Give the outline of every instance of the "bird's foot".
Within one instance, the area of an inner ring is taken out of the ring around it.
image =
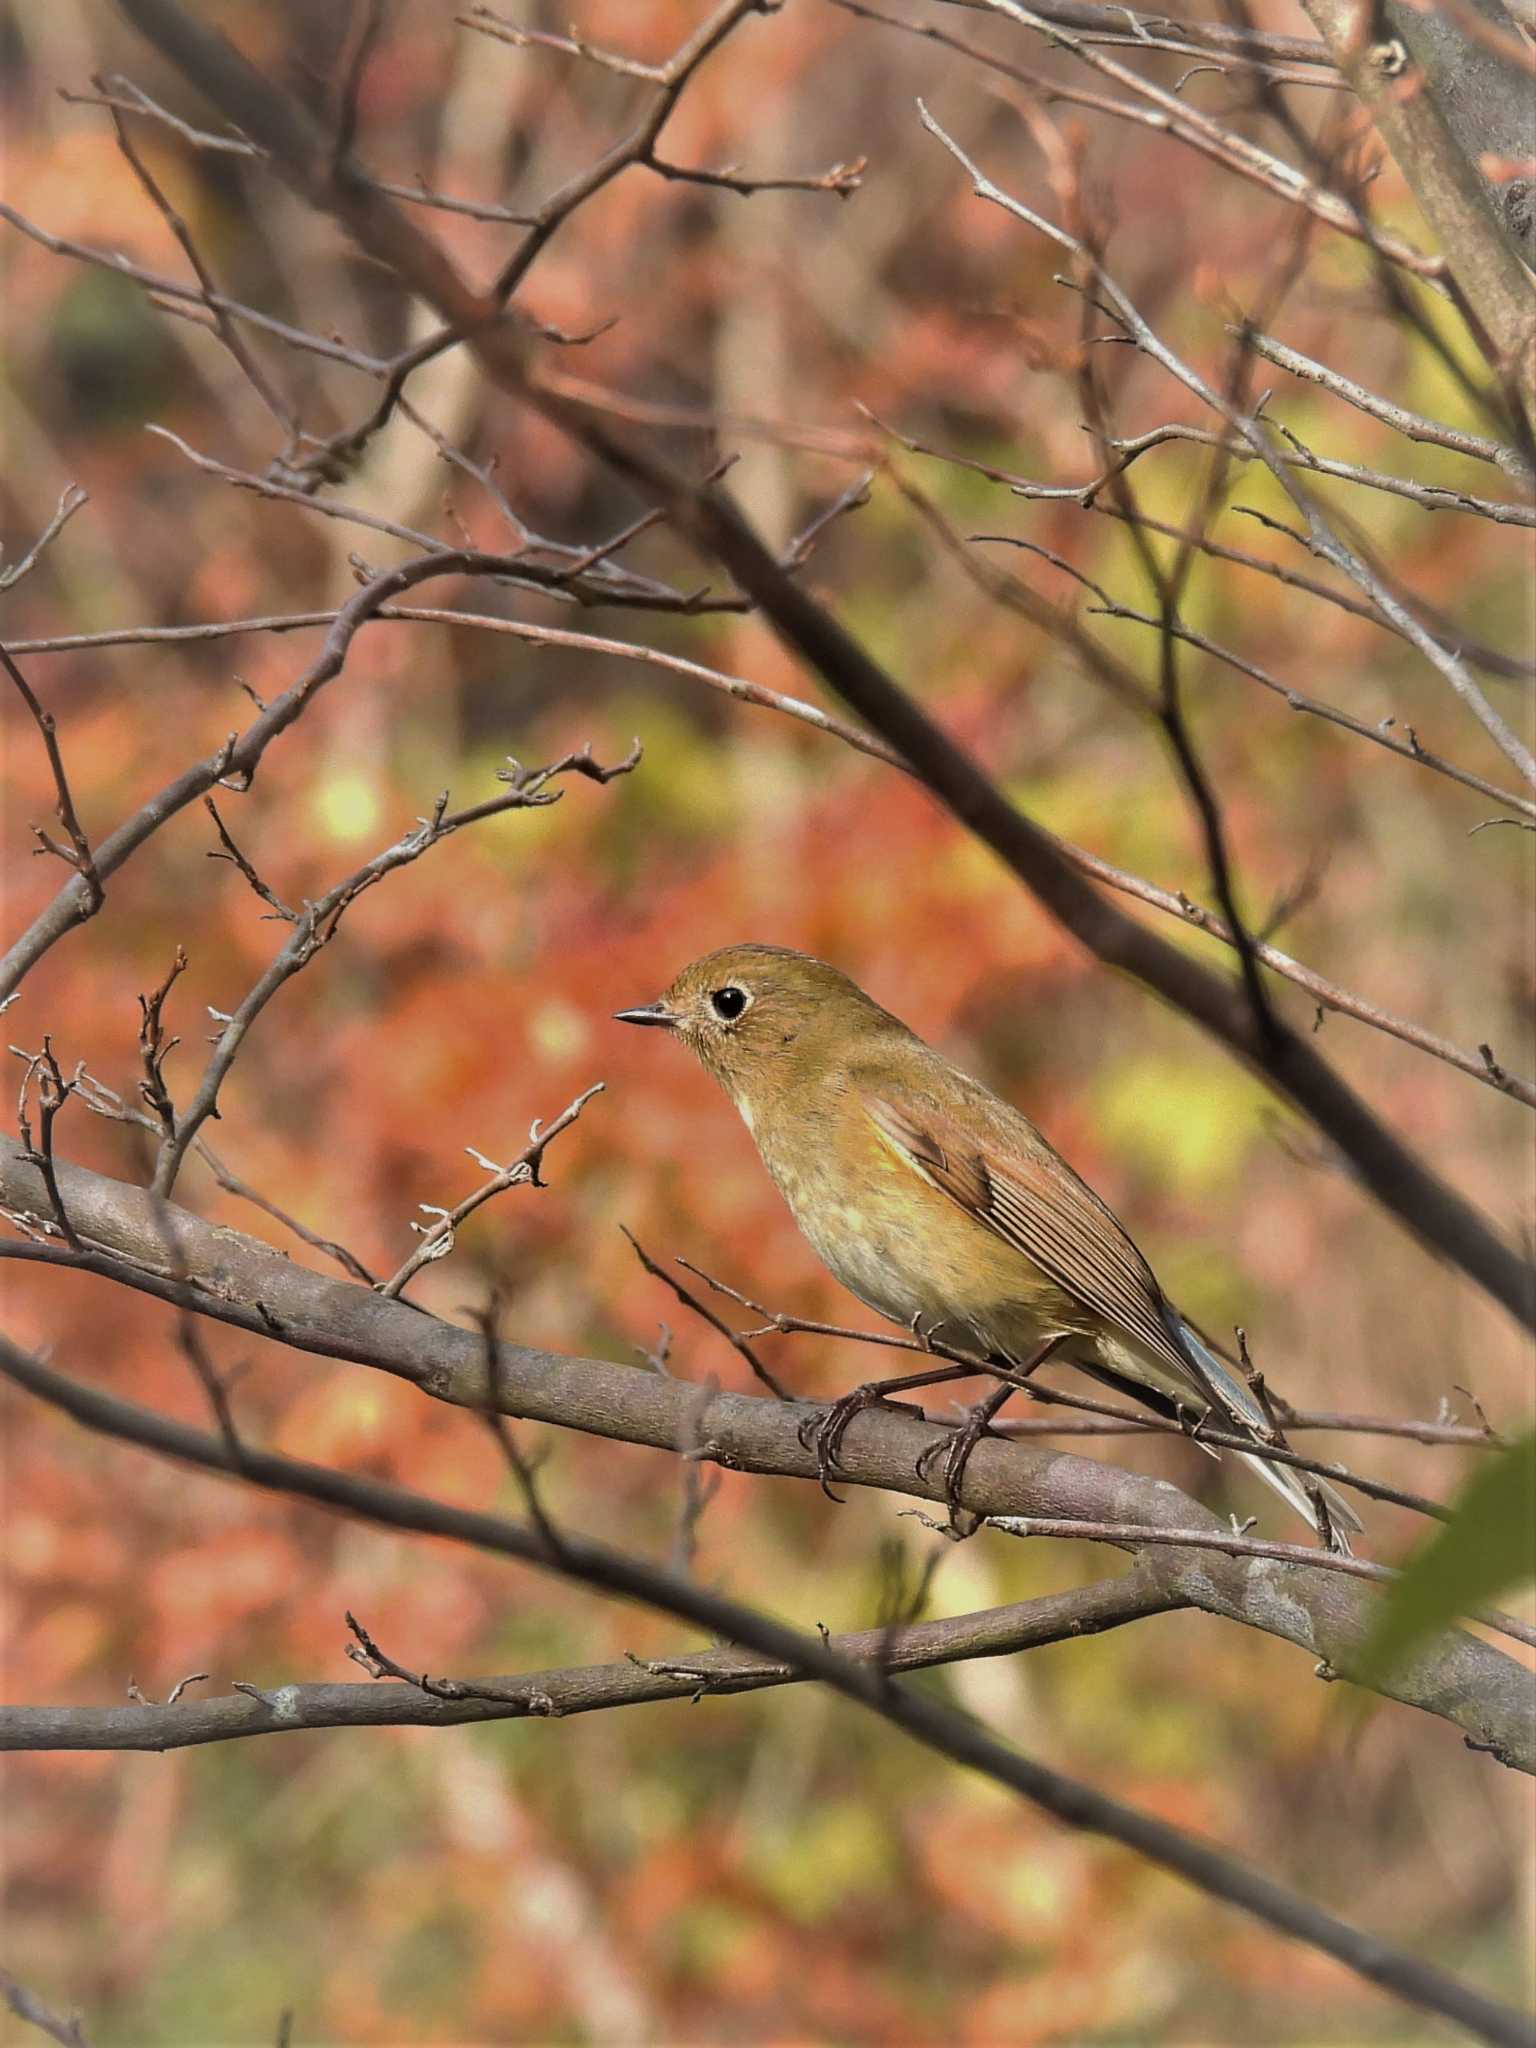
[[[918,1477],[927,1482],[942,1453],[942,1496],[948,1509],[950,1533],[957,1538],[973,1535],[985,1518],[965,1509],[959,1496],[966,1469],[978,1444],[991,1433],[991,1421],[1016,1389],[1011,1383],[996,1388],[967,1411],[963,1420],[946,1437],[933,1440],[918,1457],[915,1468]]]
[[[839,1453],[848,1428],[857,1415],[876,1406],[922,1417],[924,1411],[914,1404],[899,1403],[889,1399],[889,1390],[904,1389],[911,1385],[910,1377],[897,1380],[863,1383],[823,1409],[819,1409],[800,1424],[798,1433],[801,1444],[816,1453],[819,1486],[829,1499],[842,1505],[842,1498],[834,1492],[831,1481],[839,1472]]]

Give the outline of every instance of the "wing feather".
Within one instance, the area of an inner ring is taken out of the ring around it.
[[[1186,1388],[1239,1428],[1269,1437],[1268,1423],[1253,1396],[1168,1303],[1146,1261],[1110,1210],[1023,1119],[1018,1133],[1011,1131],[1005,1105],[1003,1129],[994,1141],[984,1127],[997,1121],[997,1105],[989,1102],[979,1119],[963,1125],[921,1098],[894,1100],[885,1086],[861,1092],[861,1100],[885,1142],[920,1175],[1094,1314],[1123,1341],[1128,1339],[1173,1373],[1174,1386]],[[1267,1462],[1258,1448],[1241,1455],[1317,1530],[1331,1529],[1331,1542],[1348,1553],[1347,1529],[1360,1529],[1359,1517],[1332,1489],[1317,1481],[1329,1509],[1323,1525],[1306,1488],[1289,1469]],[[1149,1374],[1145,1384],[1166,1395],[1168,1389]]]
[[[889,1093],[865,1092],[863,1104],[880,1133],[923,1177],[1123,1336],[1144,1347],[1208,1398],[1202,1377],[1169,1328],[1166,1303],[1148,1264],[1106,1205],[1040,1139],[1029,1151],[1004,1149],[932,1109],[893,1101]]]

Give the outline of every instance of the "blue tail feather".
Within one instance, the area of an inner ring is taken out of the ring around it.
[[[1309,1486],[1322,1495],[1334,1540],[1347,1552],[1347,1531],[1360,1531],[1364,1526],[1350,1505],[1325,1481],[1298,1473],[1294,1468],[1273,1463],[1258,1450],[1241,1453],[1247,1463],[1320,1534],[1324,1532]],[[1266,1437],[1273,1428],[1254,1392],[1219,1358],[1182,1317],[1174,1316],[1175,1329],[1199,1376],[1231,1420]]]

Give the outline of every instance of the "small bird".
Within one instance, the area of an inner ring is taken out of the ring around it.
[[[1073,1365],[1167,1418],[1211,1422],[1255,1445],[1240,1454],[1329,1543],[1347,1549],[1344,1531],[1362,1525],[1334,1490],[1262,1455],[1283,1441],[1257,1398],[1176,1310],[1118,1219],[1027,1118],[933,1050],[835,967],[789,948],[743,943],[712,952],[687,966],[658,1001],[616,1013],[618,1021],[673,1030],[730,1094],[803,1235],[836,1279],[873,1310],[928,1342],[979,1354],[988,1370],[1008,1376],[951,1441],[945,1486],[953,1509],[965,1460],[1002,1402],[1049,1356]],[[960,1377],[979,1368],[953,1362],[944,1368],[863,1387],[833,1407],[817,1436],[825,1480],[852,1414],[893,1391]]]

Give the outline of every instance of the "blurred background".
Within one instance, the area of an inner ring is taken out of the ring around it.
[[[1425,1418],[1529,1412],[1531,1359],[1502,1316],[1377,1212],[1256,1082],[1142,991],[1099,970],[913,785],[834,740],[631,660],[406,622],[373,625],[225,822],[286,900],[317,896],[451,792],[477,802],[504,761],[645,749],[637,774],[468,831],[371,893],[254,1029],[208,1136],[234,1173],[383,1273],[407,1255],[418,1204],[458,1201],[480,1178],[466,1145],[503,1159],[594,1080],[608,1085],[526,1188],[481,1211],[413,1298],[460,1319],[499,1289],[503,1331],[535,1345],[640,1362],[669,1324],[674,1372],[742,1387],[742,1363],[639,1268],[619,1225],[783,1310],[867,1323],[802,1244],[727,1102],[679,1048],[609,1022],[710,946],[749,937],[818,952],[1029,1113],[1117,1208],[1180,1303],[1217,1332],[1242,1322],[1265,1371],[1295,1404]],[[1418,2043],[1443,2033],[1120,1852],[1062,1830],[809,1690],[472,1729],[314,1733],[161,1756],[26,1755],[4,1772],[7,1966],[105,2043],[193,2043],[334,2042]],[[695,466],[738,452],[731,488],[781,544],[851,483],[862,406],[902,433],[1042,482],[1085,483],[1095,463],[1066,361],[1082,324],[1056,250],[993,207],[917,123],[918,94],[1006,188],[1054,215],[1047,165],[999,80],[960,54],[818,0],[796,0],[737,33],[697,76],[665,137],[677,163],[803,174],[868,156],[859,191],[736,194],[626,171],[552,240],[518,302],[567,333],[616,322],[561,367],[659,407],[789,423],[796,435],[663,433]],[[1437,1721],[1389,1706],[1358,1719],[1293,1648],[1183,1614],[1091,1640],[924,1678],[1035,1755],[1231,1848],[1332,1909],[1515,2000],[1530,1991],[1531,1789]],[[175,1470],[4,1395],[4,1686],[10,1700],[110,1703],[205,1670],[215,1687],[343,1677],[346,1607],[403,1663],[469,1677],[685,1649],[679,1630],[477,1556],[393,1537]],[[91,498],[5,605],[6,641],[327,610],[413,544],[230,486],[145,428],[260,474],[284,438],[229,354],[130,280],[6,231],[4,560],[24,554],[71,481]],[[1533,1062],[1531,833],[1479,827],[1500,809],[1192,654],[1187,701],[1257,923],[1289,902],[1280,944],[1373,1001],[1526,1072]],[[1037,819],[1118,864],[1209,902],[1200,833],[1159,739],[1019,616],[992,602],[886,480],[821,539],[806,578]],[[214,1009],[231,1011],[282,941],[192,806],[112,879],[105,912],[47,955],[6,1017],[7,1038],[134,1095],[140,996],[189,955],[168,1007],[172,1093],[191,1091]],[[358,149],[379,176],[518,208],[592,162],[646,104],[643,84],[562,53],[499,45],[421,0],[399,0],[363,76]],[[1172,345],[1217,377],[1229,318],[1262,300],[1293,221],[1283,204],[1148,128],[1066,107],[1055,116],[1112,231],[1109,266]],[[46,232],[184,279],[186,260],[119,155],[107,114],[65,97],[116,71],[200,126],[207,113],[103,3],[57,0],[6,17],[6,199]],[[97,839],[314,659],[322,628],[23,657],[58,725],[83,823]],[[251,161],[137,120],[133,138],[231,296],[383,356],[424,332],[372,265]],[[246,1429],[280,1449],[474,1505],[511,1504],[504,1468],[476,1422],[380,1375],[210,1329]],[[1509,768],[1424,663],[1378,627],[1220,561],[1196,568],[1187,621],[1293,686],[1505,783]],[[869,1626],[897,1543],[915,1565],[933,1541],[888,1497],[726,1474],[699,1530],[702,1577],[805,1625]],[[1518,1104],[1394,1040],[1333,1015],[1319,1044],[1376,1109],[1512,1235],[1536,1223],[1530,1135]],[[460,352],[416,375],[410,399],[544,534],[585,546],[645,509],[550,429],[483,386]],[[1458,514],[1324,486],[1406,585],[1497,647],[1529,651],[1530,536]],[[203,1406],[162,1307],[89,1278],[4,1268],[8,1324],[75,1375],[195,1420]],[[1285,340],[1419,410],[1477,426],[1436,351],[1384,313],[1361,247],[1319,228],[1274,324]],[[549,1508],[573,1528],[665,1556],[681,1498],[674,1457],[528,1430]],[[1120,524],[932,460],[902,459],[958,532],[1027,537],[1134,605],[1146,596]],[[750,617],[580,612],[520,589],[434,585],[426,596],[661,648],[802,697],[818,688]],[[508,545],[495,499],[402,417],[322,496],[443,537]],[[1390,431],[1276,370],[1273,413],[1320,453],[1495,495],[1489,471]],[[267,73],[318,103],[357,29],[347,8],[227,0],[205,8]],[[931,1612],[1023,1599],[1115,1569],[1111,1552],[987,1537],[945,1551]],[[29,847],[54,798],[37,731],[6,696],[5,931],[19,932],[61,880]],[[375,383],[255,334],[263,368],[321,435],[364,415]],[[703,0],[582,1],[579,31],[655,64],[704,17]],[[1250,1480],[1176,1442],[1102,1446],[1242,1515],[1264,1506]],[[763,1344],[797,1391],[829,1397],[870,1373],[867,1350],[800,1336]],[[1330,1438],[1364,1470],[1447,1498],[1472,1453]],[[1156,366],[1107,350],[1121,432],[1199,416]],[[124,1178],[144,1172],[133,1134],[73,1105],[57,1130],[60,1153]],[[951,7],[892,8],[1088,86],[1064,54]],[[1132,472],[1150,515],[1186,517],[1202,451],[1172,444]],[[438,211],[420,217],[478,280],[506,258],[518,228]],[[191,1162],[178,1199],[322,1264]],[[1187,95],[1273,148],[1277,129],[1219,74]],[[675,537],[649,532],[624,560],[687,588],[705,579]],[[1294,543],[1228,511],[1218,538],[1326,580]],[[1424,234],[1390,161],[1369,190],[1383,227]],[[1088,621],[1150,679],[1158,645],[1144,627]],[[1419,1528],[1371,1507],[1370,1554],[1397,1557]],[[983,551],[1064,601],[1065,576],[997,546]],[[1500,710],[1530,733],[1531,683],[1490,680]],[[1274,484],[1244,472],[1233,501],[1282,517]],[[1448,307],[1419,295],[1453,357],[1475,360]],[[574,8],[528,0],[521,23],[564,35]],[[1305,35],[1305,17],[1275,0],[1263,25]],[[1333,93],[1290,95],[1311,128]]]

